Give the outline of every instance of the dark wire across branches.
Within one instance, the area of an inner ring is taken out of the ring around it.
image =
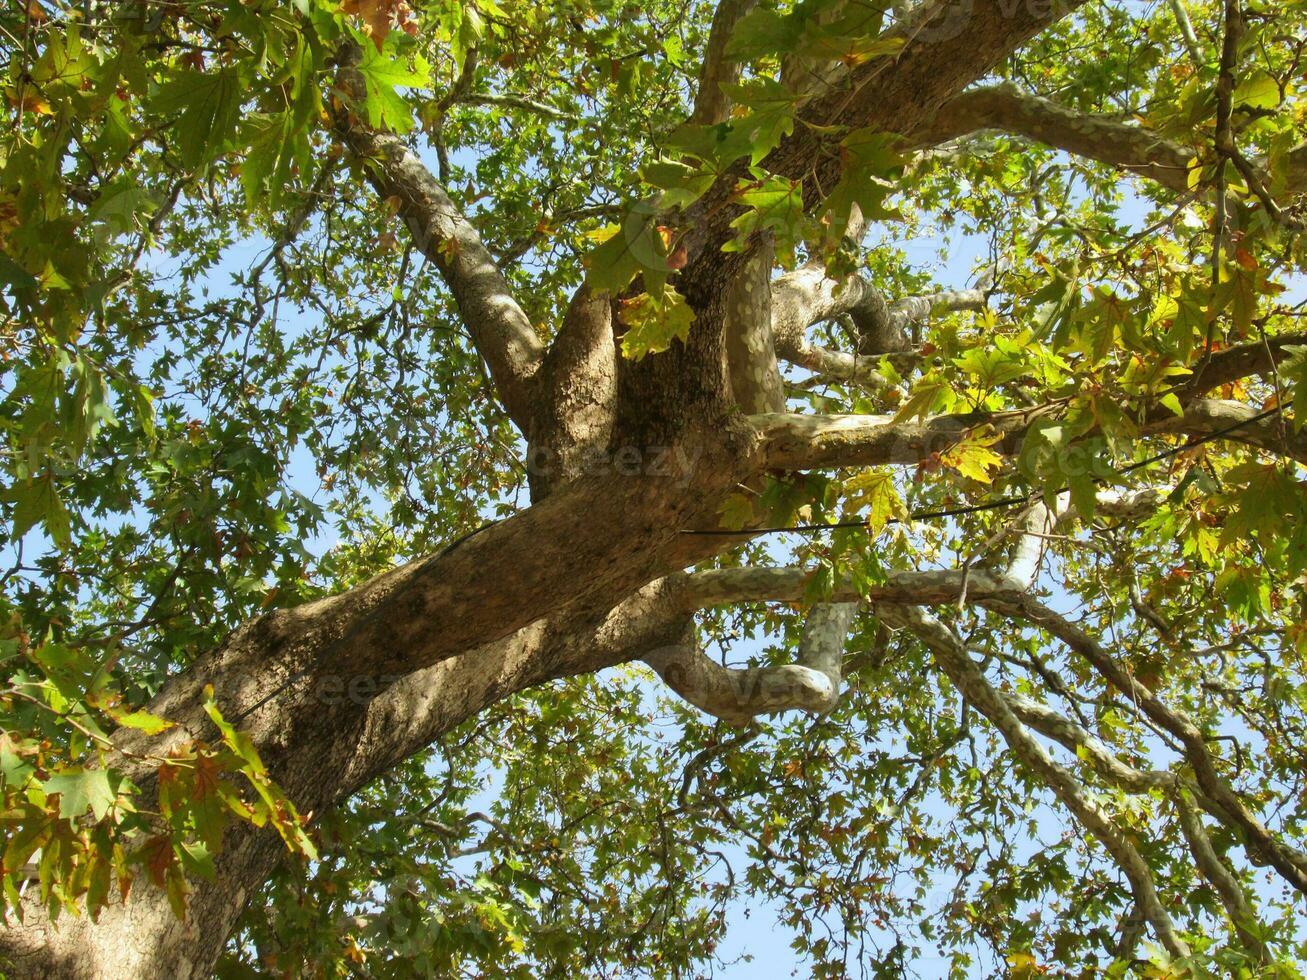
[[[1282,413],[1278,405],[1241,421],[1192,439],[1185,443],[1124,467],[1114,470],[1112,476],[1093,477],[1092,482],[1100,485],[1114,479],[1153,465],[1196,447]],[[913,511],[905,518],[890,517],[885,524],[897,524],[920,520],[940,519],[1006,508],[1031,502],[1037,495],[1034,491],[1023,494],[1007,496],[977,504],[948,509]],[[681,534],[705,536],[728,536],[735,535],[747,537],[764,534],[787,533],[811,533],[843,528],[866,527],[865,519],[826,523],[819,523],[737,530],[713,529],[682,529]],[[1066,485],[1049,493],[1056,495],[1069,490]]]

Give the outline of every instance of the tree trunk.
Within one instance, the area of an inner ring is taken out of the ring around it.
[[[213,682],[223,709],[253,737],[272,774],[306,815],[318,814],[454,726],[511,693],[554,679],[602,668],[674,641],[685,626],[673,590],[662,582],[640,590],[605,614],[563,613],[541,618],[507,636],[400,678],[389,679],[365,672],[322,670],[338,657],[316,658],[302,643],[323,615],[340,615],[338,598],[305,609],[271,614],[239,631],[223,649],[172,681],[149,706],[199,733],[209,724],[198,709],[199,690]],[[275,831],[233,824],[216,859],[216,883],[197,882],[185,923],[176,918],[162,889],[138,882],[126,904],[115,901],[94,922],[65,915],[54,925],[30,895],[24,910],[26,923],[0,930],[0,957],[10,978],[208,977],[247,900],[269,876],[286,852]],[[134,774],[148,791],[149,774]],[[261,663],[262,670],[247,673],[246,667]],[[302,652],[294,659],[285,654],[287,648]]]

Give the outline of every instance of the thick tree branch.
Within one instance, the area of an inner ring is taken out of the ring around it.
[[[795,470],[845,466],[864,466],[888,464],[915,464],[935,453],[945,450],[964,437],[968,430],[991,421],[982,417],[953,415],[932,417],[923,421],[896,421],[889,415],[810,415],[790,413],[751,416],[749,420],[759,435],[765,467],[772,469]]]
[[[1012,3],[1007,0],[975,0],[964,5],[943,0],[926,5],[886,31],[884,37],[904,41],[896,53],[872,59],[848,73],[832,91],[812,99],[801,113],[798,126],[761,162],[764,169],[781,176],[804,180],[805,201],[814,203],[837,182],[842,166],[834,134],[865,127],[909,136],[924,125],[940,105],[980,77],[1034,35],[1078,7],[1082,0],[1041,3]],[[732,167],[685,213],[687,264],[682,277],[683,291],[695,309],[707,309],[732,278],[740,257],[721,254],[720,247],[731,235],[730,224],[741,211],[734,199],[738,182],[748,172],[744,161]]]
[[[983,130],[998,130],[1030,139],[1083,157],[1126,169],[1180,192],[1187,190],[1188,168],[1194,157],[1193,151],[1112,116],[1083,113],[1038,96],[1020,91],[1015,85],[1008,84],[971,89],[943,103],[926,130],[919,134],[919,145],[933,145]]]
[[[727,298],[724,322],[725,336],[724,346],[732,392],[736,405],[747,414],[785,410],[785,398],[773,343],[771,303],[769,281],[775,249],[769,243],[756,250],[732,284]]]
[[[776,413],[751,416],[748,421],[758,435],[763,465],[768,469],[798,470],[895,464],[911,466],[953,445],[982,424],[1003,437],[994,447],[997,452],[1014,453],[1019,449],[1021,436],[1036,418],[1047,416],[1046,408],[1022,412],[991,416],[973,414],[932,416],[922,420],[895,421],[890,415],[860,415]],[[1144,430],[1150,433],[1182,433],[1197,437],[1214,437],[1241,442],[1284,457],[1307,463],[1307,431],[1291,431],[1272,417],[1253,421],[1259,412],[1242,402],[1195,398],[1184,404],[1181,417],[1160,406],[1154,409]]]
[[[929,123],[912,138],[916,146],[929,146],[986,130],[997,130],[1030,139],[1075,155],[1124,169],[1180,193],[1188,190],[1189,169],[1197,155],[1191,149],[1115,116],[1080,112],[1010,85],[984,86],[961,93],[942,104]],[[1286,193],[1291,197],[1307,190],[1307,143],[1292,150],[1287,161]]]
[[[617,353],[612,326],[612,307],[607,295],[594,296],[584,285],[574,294],[559,331],[547,353],[539,376],[528,437],[528,471],[533,501],[541,498],[552,488],[577,477],[607,450],[614,426],[617,397]]]
[[[805,619],[798,655],[798,663],[819,671],[829,678],[837,695],[842,681],[842,665],[845,643],[857,609],[858,603],[817,603],[810,608]]]
[[[1213,353],[1192,376],[1177,386],[1176,393],[1182,402],[1202,395],[1224,385],[1252,376],[1270,374],[1278,364],[1289,358],[1293,353],[1289,348],[1307,344],[1307,333],[1288,333],[1235,346]]]
[[[688,122],[695,125],[714,125],[725,121],[729,113],[730,101],[722,86],[733,83],[739,78],[739,64],[725,54],[737,24],[756,4],[756,0],[720,0],[714,15],[701,68],[693,110]]]
[[[337,111],[337,129],[345,143],[364,162],[368,177],[382,201],[395,200],[419,250],[438,268],[451,291],[474,344],[486,362],[509,415],[524,432],[529,424],[533,380],[544,355],[542,342],[473,225],[462,214],[414,151],[392,133],[375,130],[345,111]],[[351,66],[359,55],[356,48],[342,52],[339,82],[344,90],[357,96],[364,82]]]
[[[1207,435],[1239,425],[1225,437],[1257,448],[1266,452],[1307,464],[1307,431],[1283,424],[1274,416],[1251,422],[1259,413],[1255,408],[1241,402],[1213,399],[1195,399],[1184,406],[1184,415],[1180,417],[1162,418],[1147,427],[1153,432],[1181,432],[1192,435]]]

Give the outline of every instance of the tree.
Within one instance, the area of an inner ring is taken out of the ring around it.
[[[1295,976],[1306,955],[1307,515],[1301,196],[1307,186],[1301,85],[1307,4],[998,0],[568,3],[226,0],[112,3],[24,0],[1,13],[9,119],[0,184],[4,431],[3,968],[9,976],[692,974],[711,965],[732,902],[747,894],[774,904],[817,975],[901,975],[924,952],[949,956],[953,969],[1114,976]],[[940,274],[906,246],[916,236],[956,249]]]

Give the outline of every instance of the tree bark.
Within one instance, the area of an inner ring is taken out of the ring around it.
[[[154,755],[213,728],[201,709],[205,685],[212,685],[223,714],[249,735],[276,780],[305,815],[319,814],[440,735],[500,699],[540,683],[656,654],[683,641],[687,611],[681,570],[737,540],[678,533],[717,525],[717,506],[729,491],[774,467],[820,465],[812,444],[825,440],[831,460],[849,450],[916,462],[925,447],[958,434],[961,423],[897,429],[868,450],[866,420],[832,425],[745,414],[779,405],[772,343],[762,324],[743,324],[730,345],[737,379],[754,400],[742,411],[731,390],[725,327],[732,290],[754,262],[752,251],[724,254],[738,173],[731,170],[688,214],[687,265],[677,283],[696,315],[687,343],[636,362],[614,359],[616,323],[606,303],[579,294],[554,349],[547,352],[473,228],[414,154],[400,140],[345,119],[335,122],[382,196],[400,198],[402,219],[446,280],[510,415],[535,445],[548,446],[565,465],[559,479],[543,481],[532,507],[342,595],[265,614],[168,682],[147,709],[178,724],[148,746]],[[10,977],[207,977],[247,900],[285,853],[275,833],[239,823],[228,830],[213,883],[196,883],[186,922],[176,920],[162,891],[143,883],[92,921],[65,916],[53,925],[29,894],[23,922],[0,927],[0,957]],[[868,126],[911,135],[940,105],[1077,4],[977,0],[961,5],[938,3],[893,30],[907,42],[893,57],[875,59],[811,102],[804,122],[763,164],[774,173],[805,179],[810,198],[834,183],[840,163],[824,131]],[[152,771],[122,765],[150,799]],[[145,737],[131,731],[117,736],[122,750],[141,748]],[[810,306],[783,313],[806,325],[816,315]],[[755,291],[751,308],[765,310],[775,297]],[[708,93],[703,113],[720,115],[715,93]],[[720,67],[704,76],[713,85],[729,73]],[[816,669],[831,675],[833,652]]]

